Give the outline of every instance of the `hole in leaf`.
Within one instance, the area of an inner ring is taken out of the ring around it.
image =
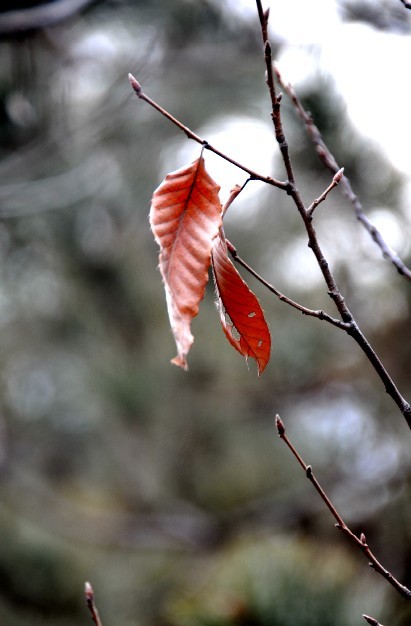
[[[263,340],[259,340],[258,344],[258,348],[259,346],[260,348],[263,343]]]
[[[253,311],[249,313],[248,316],[250,318],[252,318],[257,314]]]

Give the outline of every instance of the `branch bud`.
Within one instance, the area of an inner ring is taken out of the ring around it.
[[[85,583],[84,590],[86,603],[89,607],[93,605],[94,599],[94,594],[93,589],[90,583],[86,581]]]
[[[277,414],[275,417],[276,428],[277,428],[278,434],[281,438],[283,436],[285,432],[285,428],[283,423],[279,415]]]
[[[344,174],[344,167],[337,172],[333,178],[333,182],[334,182],[337,184],[339,184]]]
[[[128,75],[128,77],[129,81],[133,89],[137,95],[140,95],[141,91],[142,93],[142,88],[138,81],[135,78],[130,72]]]

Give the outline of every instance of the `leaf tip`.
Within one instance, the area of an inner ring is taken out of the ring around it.
[[[186,359],[184,355],[179,355],[178,355],[172,359],[171,358],[171,363],[177,366],[182,368],[185,371],[189,370],[188,369],[188,364]]]

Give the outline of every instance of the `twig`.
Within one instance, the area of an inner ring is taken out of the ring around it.
[[[400,0],[406,9],[410,9],[411,11],[411,1],[409,0]]]
[[[326,199],[328,195],[332,190],[334,188],[339,184],[342,178],[344,172],[344,168],[341,168],[334,176],[332,182],[326,190],[316,199],[313,202],[307,209],[307,213],[310,218],[312,218],[314,212],[318,205]]]
[[[269,176],[264,176],[256,172],[241,164],[211,145],[208,141],[200,137],[148,96],[142,91],[142,87],[132,74],[129,74],[129,81],[137,97],[145,101],[158,111],[184,132],[188,138],[194,140],[208,150],[214,153],[233,165],[249,174],[252,180],[259,180],[266,183],[284,190],[288,189],[288,183],[279,181]]]
[[[256,0],[258,13],[261,27],[264,50],[264,56],[266,68],[266,81],[270,94],[272,109],[272,119],[274,126],[276,139],[280,148],[287,173],[289,184],[294,185],[295,180],[291,161],[289,157],[288,146],[283,130],[281,116],[281,103],[282,93],[277,96],[272,68],[273,63],[272,58],[271,45],[268,36],[268,31],[269,9],[263,11],[261,0]]]
[[[377,620],[372,617],[363,614],[363,618],[372,626],[384,626],[377,621]]]
[[[308,245],[314,254],[327,286],[329,295],[334,302],[343,322],[350,325],[346,332],[357,342],[374,368],[384,385],[386,391],[391,397],[400,410],[411,430],[411,405],[402,396],[373,348],[359,327],[345,302],[344,298],[339,289],[336,281],[320,246],[311,216],[305,206],[299,191],[295,183],[288,147],[282,128],[280,112],[280,97],[276,95],[274,83],[274,71],[271,59],[271,48],[268,41],[268,22],[269,12],[262,9],[261,0],[256,0],[260,22],[265,54],[265,60],[267,75],[267,84],[269,88],[272,105],[272,116],[285,167],[289,177],[287,193],[291,196],[302,219],[308,236]],[[323,150],[325,157],[332,160],[337,167],[331,171],[336,175],[339,170],[334,158],[329,152]]]
[[[278,297],[280,301],[285,302],[305,315],[314,317],[326,321],[339,328],[346,331],[350,328],[351,325],[332,317],[322,310],[312,310],[294,301],[280,292],[279,290],[269,283],[240,257],[234,245],[230,241],[226,239],[227,247],[231,255],[236,262],[243,267],[270,291]]]
[[[103,626],[94,600],[94,592],[92,587],[90,583],[86,581],[85,586],[85,598],[87,606],[90,611],[92,620],[94,621],[95,626]]]
[[[302,458],[285,433],[285,427],[279,415],[277,415],[275,419],[279,437],[284,441],[303,469],[306,475],[330,511],[336,521],[336,527],[348,537],[363,553],[369,561],[369,566],[386,579],[395,589],[399,593],[406,599],[411,600],[411,591],[405,586],[400,583],[389,571],[384,568],[371,551],[367,543],[365,535],[362,532],[359,538],[354,534],[346,524],[334,505],[316,478],[310,465],[306,465]]]
[[[356,216],[358,220],[365,228],[375,243],[379,246],[384,258],[388,259],[395,267],[400,275],[404,276],[407,280],[411,280],[411,269],[407,267],[397,253],[389,247],[376,227],[370,222],[358,197],[353,190],[350,181],[345,174],[343,175],[341,181],[343,192],[352,205]],[[294,105],[300,117],[304,123],[307,132],[312,141],[321,160],[326,167],[334,174],[338,172],[340,168],[334,157],[325,143],[318,128],[315,124],[310,114],[305,110],[292,85],[283,81],[278,65],[274,64],[274,70],[278,81],[282,88],[287,94]]]

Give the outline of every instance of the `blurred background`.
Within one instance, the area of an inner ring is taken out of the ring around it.
[[[169,364],[175,353],[148,215],[151,195],[167,173],[199,157],[199,148],[145,103],[135,98],[126,78],[131,71],[151,96],[197,133],[260,173],[286,178],[273,139],[256,9],[252,0],[58,0],[47,3],[3,1],[0,26],[0,623],[9,626],[70,626],[91,623],[83,598],[84,580],[92,581],[104,626],[186,626],[190,625],[349,626],[363,623],[362,612],[396,626],[410,624],[410,607],[358,555],[334,528],[334,522],[274,429],[274,414],[280,412],[290,436],[355,533],[363,531],[377,556],[404,584],[411,585],[411,461],[409,429],[356,345],[344,333],[314,318],[306,318],[275,299],[250,277],[245,277],[261,301],[272,332],[272,360],[261,378],[224,340],[210,285],[193,328],[195,339],[186,373]],[[286,81],[291,79],[375,224],[405,261],[411,262],[411,210],[409,82],[411,15],[398,0],[315,2],[271,2],[271,38]],[[411,397],[410,283],[401,278],[357,222],[339,188],[317,209],[315,223],[325,252],[349,306],[405,396]],[[226,233],[244,259],[280,290],[306,306],[335,314],[294,207],[285,193],[251,182],[227,215]],[[331,183],[286,97],[282,113],[300,190],[308,204]],[[221,185],[222,202],[233,184],[245,182],[243,173],[206,153],[207,168]]]

